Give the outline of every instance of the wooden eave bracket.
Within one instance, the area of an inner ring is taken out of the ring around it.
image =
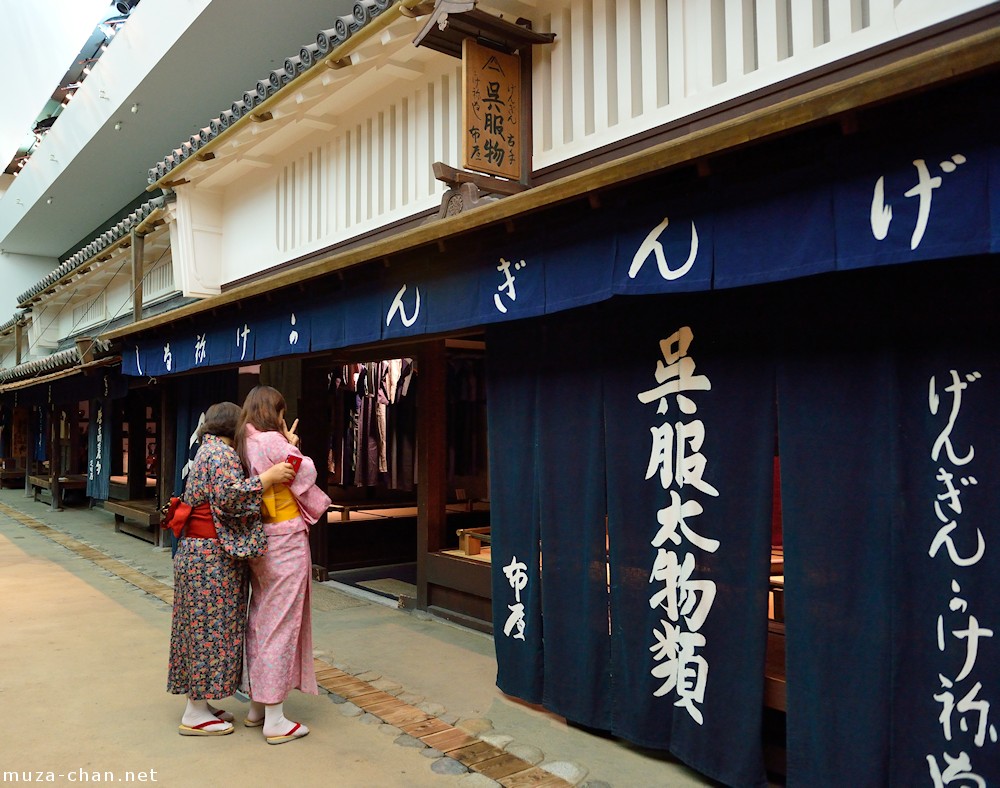
[[[400,11],[401,15],[410,18],[417,18],[424,16],[433,12],[435,3],[431,2],[424,2],[412,6],[400,5]]]
[[[423,46],[460,59],[462,55],[462,40],[471,38],[491,47],[512,53],[535,44],[551,44],[556,37],[554,33],[539,33],[532,30],[530,21],[519,18],[515,23],[476,8],[477,0],[437,0],[424,26],[413,40],[414,46]]]
[[[451,188],[456,188],[465,183],[471,183],[477,186],[481,192],[508,195],[516,194],[526,191],[529,187],[517,181],[507,180],[479,173],[456,169],[442,162],[433,162],[432,169],[435,178],[446,184]]]

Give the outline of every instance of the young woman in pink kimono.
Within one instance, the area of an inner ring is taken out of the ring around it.
[[[313,461],[298,450],[297,419],[290,429],[285,422],[286,403],[279,391],[267,386],[256,386],[245,399],[235,444],[245,467],[253,476],[293,456],[302,462],[291,485],[275,485],[263,498],[264,525],[269,547],[265,556],[250,560],[252,592],[247,623],[246,652],[251,703],[245,726],[262,728],[268,744],[281,744],[307,735],[307,726],[284,718],[283,702],[293,687],[310,694],[318,694],[313,662],[310,605],[311,558],[308,534],[309,526],[323,517],[331,501],[315,484],[317,475]]]

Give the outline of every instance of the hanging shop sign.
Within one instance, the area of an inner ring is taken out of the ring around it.
[[[90,401],[91,422],[88,434],[87,486],[86,495],[94,499],[107,500],[109,496],[111,465],[112,414],[110,397],[106,396]]]
[[[519,181],[523,173],[521,142],[521,62],[518,54],[508,54],[480,44],[467,37],[463,42],[464,150],[463,166],[468,169]]]

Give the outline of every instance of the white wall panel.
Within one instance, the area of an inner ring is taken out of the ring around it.
[[[211,248],[206,235],[214,230],[221,245],[220,284],[233,282],[437,206],[446,187],[433,177],[432,163],[439,160],[456,167],[460,165],[462,80],[459,60],[441,60],[437,71],[406,83],[397,82],[397,95],[375,94],[370,102],[359,102],[353,111],[335,119],[326,118],[326,127],[310,131],[295,144],[280,149],[262,166],[249,169],[213,198],[219,210],[219,226],[214,228],[199,215],[200,227],[180,243],[197,243],[203,252]],[[188,211],[193,200],[179,197],[179,203],[186,202]],[[182,262],[192,256],[181,252]]]
[[[533,14],[534,29],[557,34],[554,45],[535,47],[533,164],[536,169],[548,167],[703,110],[989,4],[991,0],[829,0],[564,0],[545,4],[544,13]]]
[[[187,184],[176,187],[177,198],[172,217],[168,217],[172,253],[174,257],[176,284],[185,296],[204,297],[219,293],[222,282],[227,280],[223,257],[223,223],[231,221],[232,217],[223,211],[222,195],[216,192],[191,189]],[[263,217],[259,214],[247,218],[259,224],[246,226],[231,224],[225,240],[240,250],[247,238],[256,235],[256,228],[268,228],[268,238],[273,233],[274,221],[273,215]],[[259,190],[260,184],[249,177],[239,182],[251,194]],[[263,204],[273,206],[273,199],[255,201],[258,208]]]

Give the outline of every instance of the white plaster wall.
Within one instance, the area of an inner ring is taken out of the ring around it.
[[[222,253],[223,211],[224,195],[220,192],[202,189],[198,191],[186,185],[176,188],[177,199],[167,218],[170,236],[171,252],[173,257],[175,286],[187,297],[207,297],[219,293],[223,277]],[[245,232],[255,236],[258,230],[253,225],[255,218],[248,215]]]
[[[460,166],[461,74],[459,60],[441,57],[428,70],[407,79],[396,79],[341,112],[342,102],[327,112],[322,107],[284,132],[292,141],[285,146],[280,140],[273,143],[274,155],[254,157],[254,166],[243,165],[239,176],[226,186],[222,207],[221,283],[232,282],[438,206],[446,186],[434,178],[431,167],[436,160]],[[371,72],[361,76],[375,81],[376,76]]]
[[[28,329],[28,343],[27,352],[22,356],[22,361],[27,361],[46,356],[52,353],[57,345],[60,338],[60,305],[36,305],[32,310],[31,319]]]

